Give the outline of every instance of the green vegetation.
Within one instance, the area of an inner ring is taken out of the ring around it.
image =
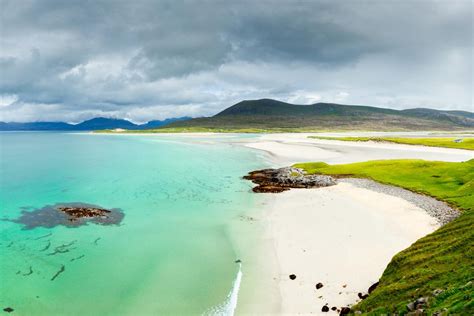
[[[139,131],[144,133],[210,132],[268,133],[273,132],[311,132],[334,131],[402,131],[424,130],[453,131],[470,129],[474,128],[474,113],[462,111],[442,111],[426,109],[397,110],[366,106],[345,105],[328,103],[319,103],[308,105],[296,105],[269,99],[260,100],[249,100],[240,102],[211,117],[205,117],[176,121],[159,128]]]
[[[369,141],[380,142],[387,142],[403,144],[428,146],[435,147],[442,147],[462,149],[474,150],[474,138],[463,138],[443,137],[421,138],[411,138],[389,137],[331,137],[313,136],[309,136],[309,138],[322,139],[328,140],[351,141],[358,141],[365,142]],[[457,142],[455,141],[461,139],[461,141]]]
[[[295,133],[324,132],[328,132],[329,130],[306,128],[233,128],[201,127],[192,127],[166,127],[154,129],[138,130],[125,130],[121,131],[107,130],[103,130],[95,131],[95,133],[128,133],[132,134],[151,133]]]
[[[462,215],[455,220],[445,225],[433,233],[421,238],[408,248],[394,256],[380,279],[380,284],[372,294],[353,308],[371,315],[390,314],[404,314],[408,312],[406,305],[419,297],[429,297],[429,307],[425,312],[430,315],[437,311],[444,311],[445,314],[474,315],[474,199],[474,159],[458,163],[415,160],[389,160],[337,165],[329,165],[321,162],[296,164],[295,167],[301,168],[312,174],[316,173],[343,176],[369,178],[383,183],[395,185],[414,191],[432,196],[455,206],[462,211]],[[442,293],[436,296],[432,292],[437,289],[442,289]]]
[[[318,103],[310,105],[296,105],[269,99],[260,100],[249,100],[240,102],[211,117],[193,119],[171,123],[166,127],[198,127],[216,129],[272,129],[279,128],[288,129],[333,130],[376,130],[397,131],[420,130],[466,130],[474,127],[474,113],[459,111],[441,111],[426,109],[397,110],[366,106],[358,106],[327,103]]]

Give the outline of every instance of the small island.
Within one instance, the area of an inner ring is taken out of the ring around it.
[[[124,218],[124,214],[122,210],[117,208],[112,209],[108,209],[95,205],[84,203],[79,203],[59,203],[52,205],[47,205],[41,208],[35,209],[31,211],[23,210],[20,216],[15,219],[4,219],[4,220],[22,224],[24,230],[34,229],[39,227],[50,228],[57,226],[76,227],[89,224],[89,222],[101,225],[119,225]]]

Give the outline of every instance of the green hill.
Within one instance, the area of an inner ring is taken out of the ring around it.
[[[422,108],[403,110],[397,110],[368,106],[335,104],[331,103],[319,103],[308,105],[297,105],[269,99],[243,101],[236,104],[211,117],[194,119],[172,123],[166,127],[173,128],[220,128],[235,129],[256,128],[267,129],[276,128],[326,130],[448,130],[456,129],[461,130],[474,128],[474,113],[462,111],[444,111]]]

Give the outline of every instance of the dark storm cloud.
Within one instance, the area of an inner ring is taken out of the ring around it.
[[[466,1],[238,1],[230,4],[223,1],[63,1],[1,0],[0,93],[2,97],[0,112],[3,120],[59,119],[78,120],[97,115],[118,116],[139,120],[178,115],[207,115],[244,98],[275,97],[295,102],[327,101],[387,105],[395,107],[422,106],[468,109],[472,106],[472,1]]]

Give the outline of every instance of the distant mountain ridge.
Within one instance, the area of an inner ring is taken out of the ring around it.
[[[279,128],[283,129],[342,130],[441,130],[451,130],[474,129],[474,113],[466,111],[448,111],[425,108],[418,108],[399,110],[370,106],[337,104],[333,103],[317,103],[309,105],[297,105],[271,99],[244,100],[210,117],[195,118],[185,117],[167,119],[162,121],[158,120],[139,125],[123,119],[115,119],[99,117],[76,124],[56,122],[6,123],[0,121],[0,131],[84,131],[114,129],[139,130],[169,128],[182,128],[195,127],[225,129],[244,129],[248,128],[265,129]]]
[[[424,108],[418,108],[403,110],[399,110],[369,106],[336,104],[332,103],[317,103],[309,105],[298,105],[270,99],[242,101],[220,112],[212,117],[193,119],[181,122],[174,122],[166,127],[196,127],[219,128],[306,128],[340,130],[358,129],[375,130],[431,130],[435,129],[448,130],[452,128],[459,129],[465,129],[474,128],[474,113],[466,111],[447,111]]]
[[[132,130],[141,130],[161,127],[176,121],[191,119],[188,117],[173,118],[162,120],[154,120],[144,124],[136,124],[124,119],[116,119],[99,117],[84,121],[78,124],[73,124],[62,122],[30,122],[26,123],[6,122],[0,122],[0,131],[87,131],[109,129],[116,129],[118,128]]]

